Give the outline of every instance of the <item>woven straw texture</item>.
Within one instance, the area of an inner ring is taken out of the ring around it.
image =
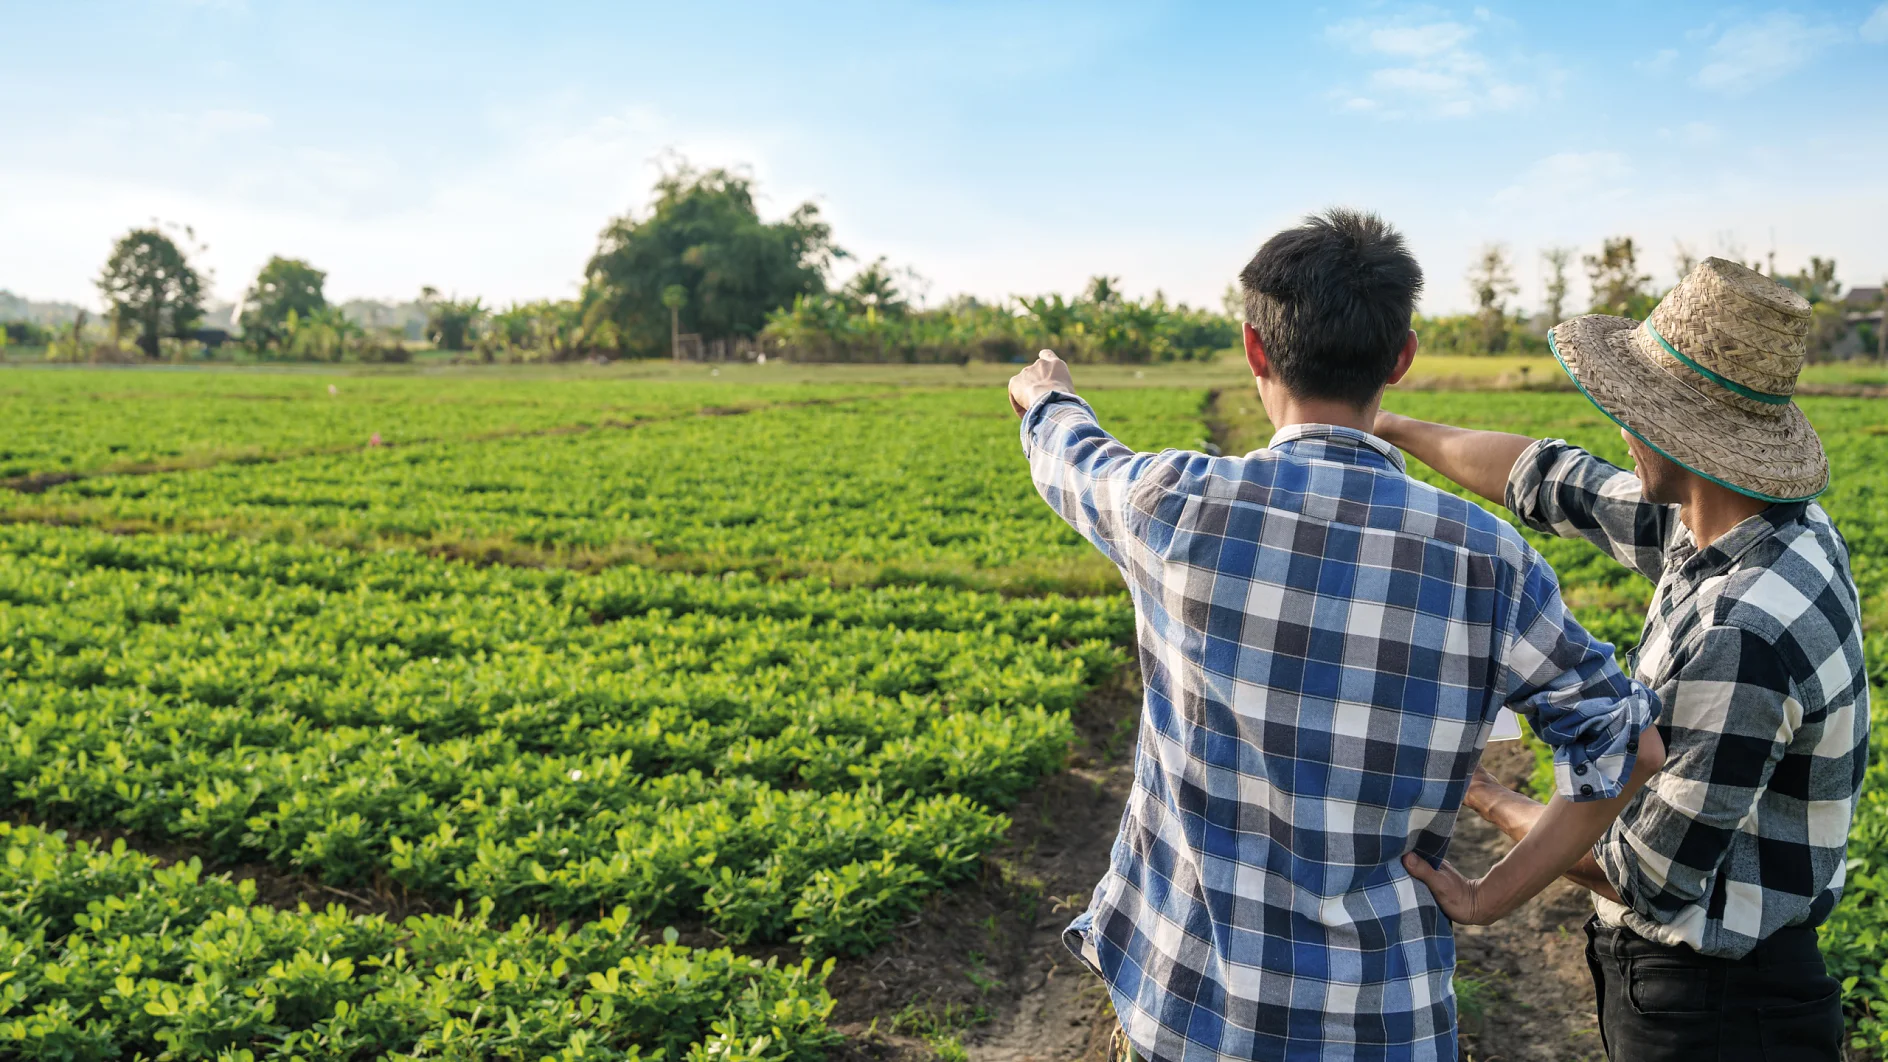
[[[1742,397],[1671,357],[1640,323],[1628,318],[1590,314],[1561,323],[1553,331],[1554,347],[1569,374],[1601,409],[1669,457],[1693,470],[1752,494],[1778,501],[1813,497],[1828,485],[1828,464],[1818,436],[1795,403],[1767,404]],[[1791,395],[1804,355],[1809,307],[1799,296],[1773,281],[1731,262],[1708,258],[1662,301],[1649,320],[1664,338],[1687,357],[1719,375],[1752,390],[1776,395]]]
[[[1790,396],[1803,363],[1811,317],[1810,305],[1797,293],[1741,265],[1713,257],[1699,264],[1657,307],[1647,322],[1670,344],[1693,362],[1743,387],[1769,395]],[[1642,352],[1680,377],[1696,372],[1672,356],[1652,335],[1640,336]],[[1780,413],[1780,408],[1727,391],[1723,399],[1757,413]]]

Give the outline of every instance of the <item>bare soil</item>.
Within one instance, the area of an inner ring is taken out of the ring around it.
[[[1103,874],[1132,780],[1133,741],[1139,708],[1139,689],[1125,680],[1092,696],[1075,716],[1079,738],[1069,770],[1049,780],[1011,813],[1015,823],[1003,847],[988,860],[983,882],[939,897],[894,941],[869,957],[836,969],[830,988],[840,1002],[833,1018],[850,1041],[835,1057],[852,1062],[917,1062],[935,1057],[940,1037],[960,1040],[972,1062],[1098,1062],[1105,1057],[1113,1016],[1103,985],[1066,950],[1060,934]],[[1558,882],[1509,918],[1491,927],[1457,927],[1464,1062],[1603,1062],[1581,928],[1592,907],[1584,890]],[[1467,873],[1481,873],[1510,848],[1506,839],[1471,813],[1459,820],[1449,856]],[[1532,757],[1518,741],[1490,744],[1483,763],[1506,783],[1519,786],[1532,768]]]
[[[1584,923],[1593,910],[1589,892],[1559,880],[1509,917],[1489,927],[1456,927],[1458,1002],[1461,1010],[1462,1058],[1471,1062],[1605,1062],[1596,1019],[1594,992],[1586,963]],[[1467,874],[1481,874],[1512,847],[1507,839],[1477,816],[1465,811],[1458,820],[1448,857]],[[1483,756],[1483,765],[1508,786],[1519,789],[1533,767],[1533,757],[1520,741],[1490,743]]]
[[[1113,1019],[1105,988],[1065,949],[1061,930],[1087,905],[1091,890],[1104,873],[1132,779],[1132,753],[1140,699],[1138,682],[1126,678],[1092,694],[1074,715],[1078,738],[1067,770],[1051,778],[1009,812],[1014,824],[1003,845],[986,860],[983,880],[939,896],[895,940],[864,959],[838,967],[829,984],[838,1004],[833,1021],[850,1038],[835,1058],[876,1062],[930,1059],[944,1040],[957,1040],[973,1062],[1099,1062],[1105,1055]]]

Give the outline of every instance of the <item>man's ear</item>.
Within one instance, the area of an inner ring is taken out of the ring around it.
[[[1393,385],[1401,381],[1411,368],[1414,357],[1419,347],[1419,338],[1415,330],[1409,330],[1392,371],[1387,381],[1387,385]]]
[[[1256,378],[1267,378],[1271,373],[1268,359],[1261,340],[1250,322],[1243,322],[1242,327],[1242,334],[1246,357],[1249,367]]]

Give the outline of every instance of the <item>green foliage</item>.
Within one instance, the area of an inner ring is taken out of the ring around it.
[[[262,269],[245,295],[239,321],[244,343],[256,351],[281,347],[289,341],[298,320],[307,321],[323,315],[327,305],[323,291],[326,273],[313,267],[303,260],[273,256]]]
[[[0,1042],[8,1057],[23,1059],[209,1058],[280,1059],[383,1057],[517,1060],[743,1057],[780,1062],[816,1062],[838,1038],[825,1024],[834,1003],[823,987],[828,968],[743,958],[728,951],[645,943],[620,909],[577,929],[494,922],[489,903],[468,915],[414,917],[399,925],[379,916],[351,916],[343,908],[280,910],[255,904],[255,884],[203,873],[197,860],[165,867],[117,842],[107,851],[32,827],[0,822]]]
[[[1073,734],[1067,714],[1084,692],[1122,666],[1133,620],[1125,596],[1007,598],[928,585],[843,589],[810,579],[475,566],[397,550],[354,551],[260,537],[120,535],[25,522],[0,525],[0,794],[14,812],[146,836],[229,862],[266,862],[322,882],[477,904],[477,917],[389,923],[339,912],[276,912],[195,871],[160,902],[138,857],[111,883],[61,872],[38,905],[47,914],[8,938],[0,884],[0,948],[18,942],[12,969],[77,969],[1,986],[0,1030],[26,1056],[351,1057],[368,1044],[388,1057],[812,1058],[831,1041],[821,973],[638,941],[627,925],[689,920],[743,946],[795,944],[808,956],[859,954],[887,938],[929,894],[974,876],[1009,824],[1000,810],[1062,763]],[[293,425],[333,422],[277,442],[317,448],[399,410],[415,432],[462,438],[499,425],[599,422],[618,414],[639,427],[533,438],[513,470],[491,462],[504,440],[438,442],[438,456],[484,479],[441,484],[432,502],[493,503],[501,521],[470,526],[532,542],[583,504],[569,486],[622,506],[609,521],[652,516],[683,538],[718,529],[747,557],[884,553],[909,568],[956,569],[974,534],[1013,549],[1052,524],[1017,478],[1014,426],[997,393],[955,392],[858,401],[843,388],[786,388],[745,399],[821,401],[729,417],[696,417],[708,387],[588,384],[522,395],[498,383],[417,381],[245,379],[226,405],[200,383],[151,383],[159,391],[102,397],[49,378],[22,408],[58,410],[71,431],[50,433],[24,466],[111,460],[161,418],[125,430],[129,409],[213,420],[267,396]],[[403,468],[429,444],[394,445],[200,470],[284,474],[275,498],[313,519],[324,480]],[[1135,392],[1097,397],[1142,438],[1197,436],[1199,395]],[[251,532],[260,513],[226,493],[204,513]],[[202,458],[228,455],[268,424],[235,419]],[[199,472],[80,479],[79,483],[159,486]],[[756,455],[822,464],[764,479]],[[531,450],[558,452],[569,465],[526,471]],[[615,912],[574,931],[545,926]],[[90,909],[109,919],[64,930]]]
[[[1605,239],[1599,254],[1583,256],[1582,262],[1588,274],[1592,301],[1589,312],[1629,317],[1644,320],[1659,300],[1649,289],[1651,276],[1639,272],[1638,250],[1631,236]]]
[[[719,386],[594,379],[537,383],[522,388],[513,380],[469,378],[255,374],[139,374],[101,392],[96,377],[83,373],[18,374],[0,394],[0,421],[13,429],[0,438],[0,480],[31,475],[52,476],[259,461],[322,451],[359,451],[375,433],[391,448],[438,440],[459,440],[582,428],[625,427],[646,420],[695,415],[700,409],[735,413],[783,401],[826,401],[858,394],[856,386],[801,386],[746,387],[736,395]]]
[[[1792,275],[1781,276],[1776,279],[1800,294],[1813,305],[1836,300],[1841,295],[1842,283],[1836,278],[1836,264],[1835,260],[1812,256],[1808,267]]]
[[[189,334],[201,317],[204,281],[172,239],[156,229],[136,229],[117,241],[96,284],[120,326],[137,329],[137,344],[147,357],[159,356],[159,339]]]
[[[480,299],[439,298],[436,292],[429,288],[423,294],[421,301],[427,312],[426,336],[438,349],[457,352],[469,350],[487,313]]]
[[[870,297],[851,289],[838,295],[806,295],[771,316],[765,335],[795,359],[811,361],[888,361],[921,362],[1008,361],[1051,347],[1069,362],[1158,362],[1209,358],[1238,342],[1238,322],[1215,312],[1167,304],[1161,295],[1145,301],[1123,299],[1103,277],[1091,282],[1090,296],[1067,301],[1060,295],[1015,298],[1015,309],[960,298],[936,310],[910,311],[885,274],[866,271],[873,293]]]
[[[11,814],[132,832],[217,859],[265,863],[343,888],[369,882],[478,912],[395,924],[336,911],[273,911],[227,880],[4,827],[0,873],[0,977],[0,1052],[25,1057],[227,1057],[757,1058],[811,1060],[831,1041],[820,971],[641,941],[631,926],[687,921],[746,949],[795,943],[809,955],[856,954],[887,938],[930,894],[973,876],[1007,824],[1002,810],[1063,761],[1078,698],[1125,663],[1133,613],[1119,592],[1064,598],[1043,590],[1114,588],[1085,574],[1091,550],[1047,515],[1022,475],[1013,419],[994,389],[876,395],[845,387],[729,391],[695,384],[143,375],[109,395],[67,373],[33,373],[0,399],[0,417],[24,426],[0,457],[4,474],[96,473],[119,463],[209,465],[155,475],[97,475],[0,500],[0,797]],[[1811,397],[1802,404],[1829,446],[1836,482],[1824,501],[1851,544],[1878,705],[1888,678],[1888,538],[1875,471],[1888,463],[1875,403]],[[1822,942],[1865,1041],[1888,1043],[1888,810],[1878,754],[1854,831],[1847,889]],[[1623,461],[1617,430],[1577,395],[1394,393],[1391,408],[1433,419],[1569,438]],[[1589,546],[1531,534],[1582,621],[1622,651],[1636,641],[1651,586]],[[1198,444],[1201,395],[1174,390],[1095,393],[1104,420],[1139,448]],[[501,559],[525,550],[548,567],[464,564],[388,545]],[[1045,299],[1029,316],[1074,332],[1075,304]],[[556,562],[643,560],[700,574],[629,564],[583,573]],[[1109,282],[1079,302],[1118,305]],[[938,1051],[962,1050],[954,1032],[936,1029]],[[950,589],[991,584],[1037,597]]]
[[[1478,356],[1498,353],[1521,354],[1545,354],[1548,350],[1546,335],[1547,321],[1543,318],[1531,318],[1521,314],[1480,313],[1429,317],[1417,315],[1411,324],[1419,337],[1421,353]]]
[[[1506,248],[1498,244],[1485,245],[1476,263],[1469,270],[1468,281],[1477,301],[1476,320],[1482,349],[1489,353],[1506,352],[1509,333],[1509,317],[1506,310],[1506,299],[1518,293]]]
[[[485,359],[532,363],[565,361],[581,355],[587,348],[581,305],[573,300],[543,300],[530,303],[515,303],[505,310],[490,313],[475,345]]]
[[[1544,323],[1548,328],[1562,321],[1569,285],[1566,271],[1572,255],[1572,249],[1563,247],[1549,247],[1542,250],[1541,257],[1547,268],[1545,286],[1546,302],[1544,308]]]
[[[347,450],[268,464],[224,465],[161,476],[95,476],[29,496],[0,496],[0,512],[29,510],[41,518],[183,530],[238,527],[336,542],[396,542],[431,548],[512,549],[551,560],[585,554],[704,570],[828,571],[867,581],[919,581],[1025,589],[1119,587],[1113,569],[1040,503],[1019,462],[1015,420],[1000,393],[960,390],[856,402],[773,408],[738,417],[678,417],[635,429]],[[1199,393],[1149,390],[1099,393],[1095,401],[1124,435],[1138,446],[1195,445],[1200,438]]]
[[[55,326],[46,325],[30,321],[7,321],[0,325],[0,332],[4,332],[5,340],[0,342],[0,347],[8,343],[26,346],[43,346],[49,343],[57,332]]]
[[[63,821],[173,839],[229,861],[265,860],[341,885],[379,878],[427,896],[487,898],[503,913],[573,915],[620,903],[640,922],[699,916],[739,941],[798,937],[812,952],[848,953],[870,946],[926,892],[969,876],[1007,824],[994,812],[1062,763],[1074,701],[1124,661],[1116,646],[1132,626],[1123,598],[1015,600],[930,589],[838,591],[814,583],[661,575],[627,567],[585,577],[523,569],[482,569],[413,556],[162,536],[128,539],[23,525],[0,529],[0,776],[12,801]]]
[[[785,221],[763,223],[755,209],[751,179],[720,169],[697,171],[682,163],[659,177],[650,214],[640,219],[630,214],[614,220],[602,232],[598,249],[586,267],[585,320],[594,332],[607,321],[622,352],[642,357],[668,353],[672,307],[680,307],[682,331],[718,338],[758,335],[771,312],[802,295],[823,291],[828,263],[842,252],[832,244],[830,231],[811,202],[800,205]],[[677,304],[667,294],[675,286],[684,290],[685,303]]]

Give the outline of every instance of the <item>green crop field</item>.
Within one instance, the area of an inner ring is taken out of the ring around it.
[[[1113,572],[1034,498],[1004,397],[984,378],[733,368],[725,375],[596,371],[542,376],[1,372],[0,509],[0,796],[14,824],[0,826],[0,1054],[25,1058],[818,1059],[835,1043],[825,961],[869,954],[933,896],[973,877],[1010,825],[1004,811],[1067,761],[1075,705],[1131,663],[1132,612]],[[1855,552],[1878,704],[1888,677],[1888,431],[1870,399],[1812,398],[1803,405],[1829,445],[1836,481],[1825,501]],[[1888,807],[1879,754],[1852,845],[1847,897],[1823,937],[1863,1041],[1888,1042]],[[1263,445],[1257,405],[1211,378],[1108,370],[1093,398],[1108,427],[1139,448]],[[1422,392],[1396,393],[1389,406],[1420,416],[1568,437],[1619,460],[1618,434],[1576,394]],[[1650,587],[1582,545],[1539,539],[1582,619],[1623,651],[1635,641]],[[401,895],[426,914],[405,918],[268,901],[247,876],[257,869],[345,894]]]

